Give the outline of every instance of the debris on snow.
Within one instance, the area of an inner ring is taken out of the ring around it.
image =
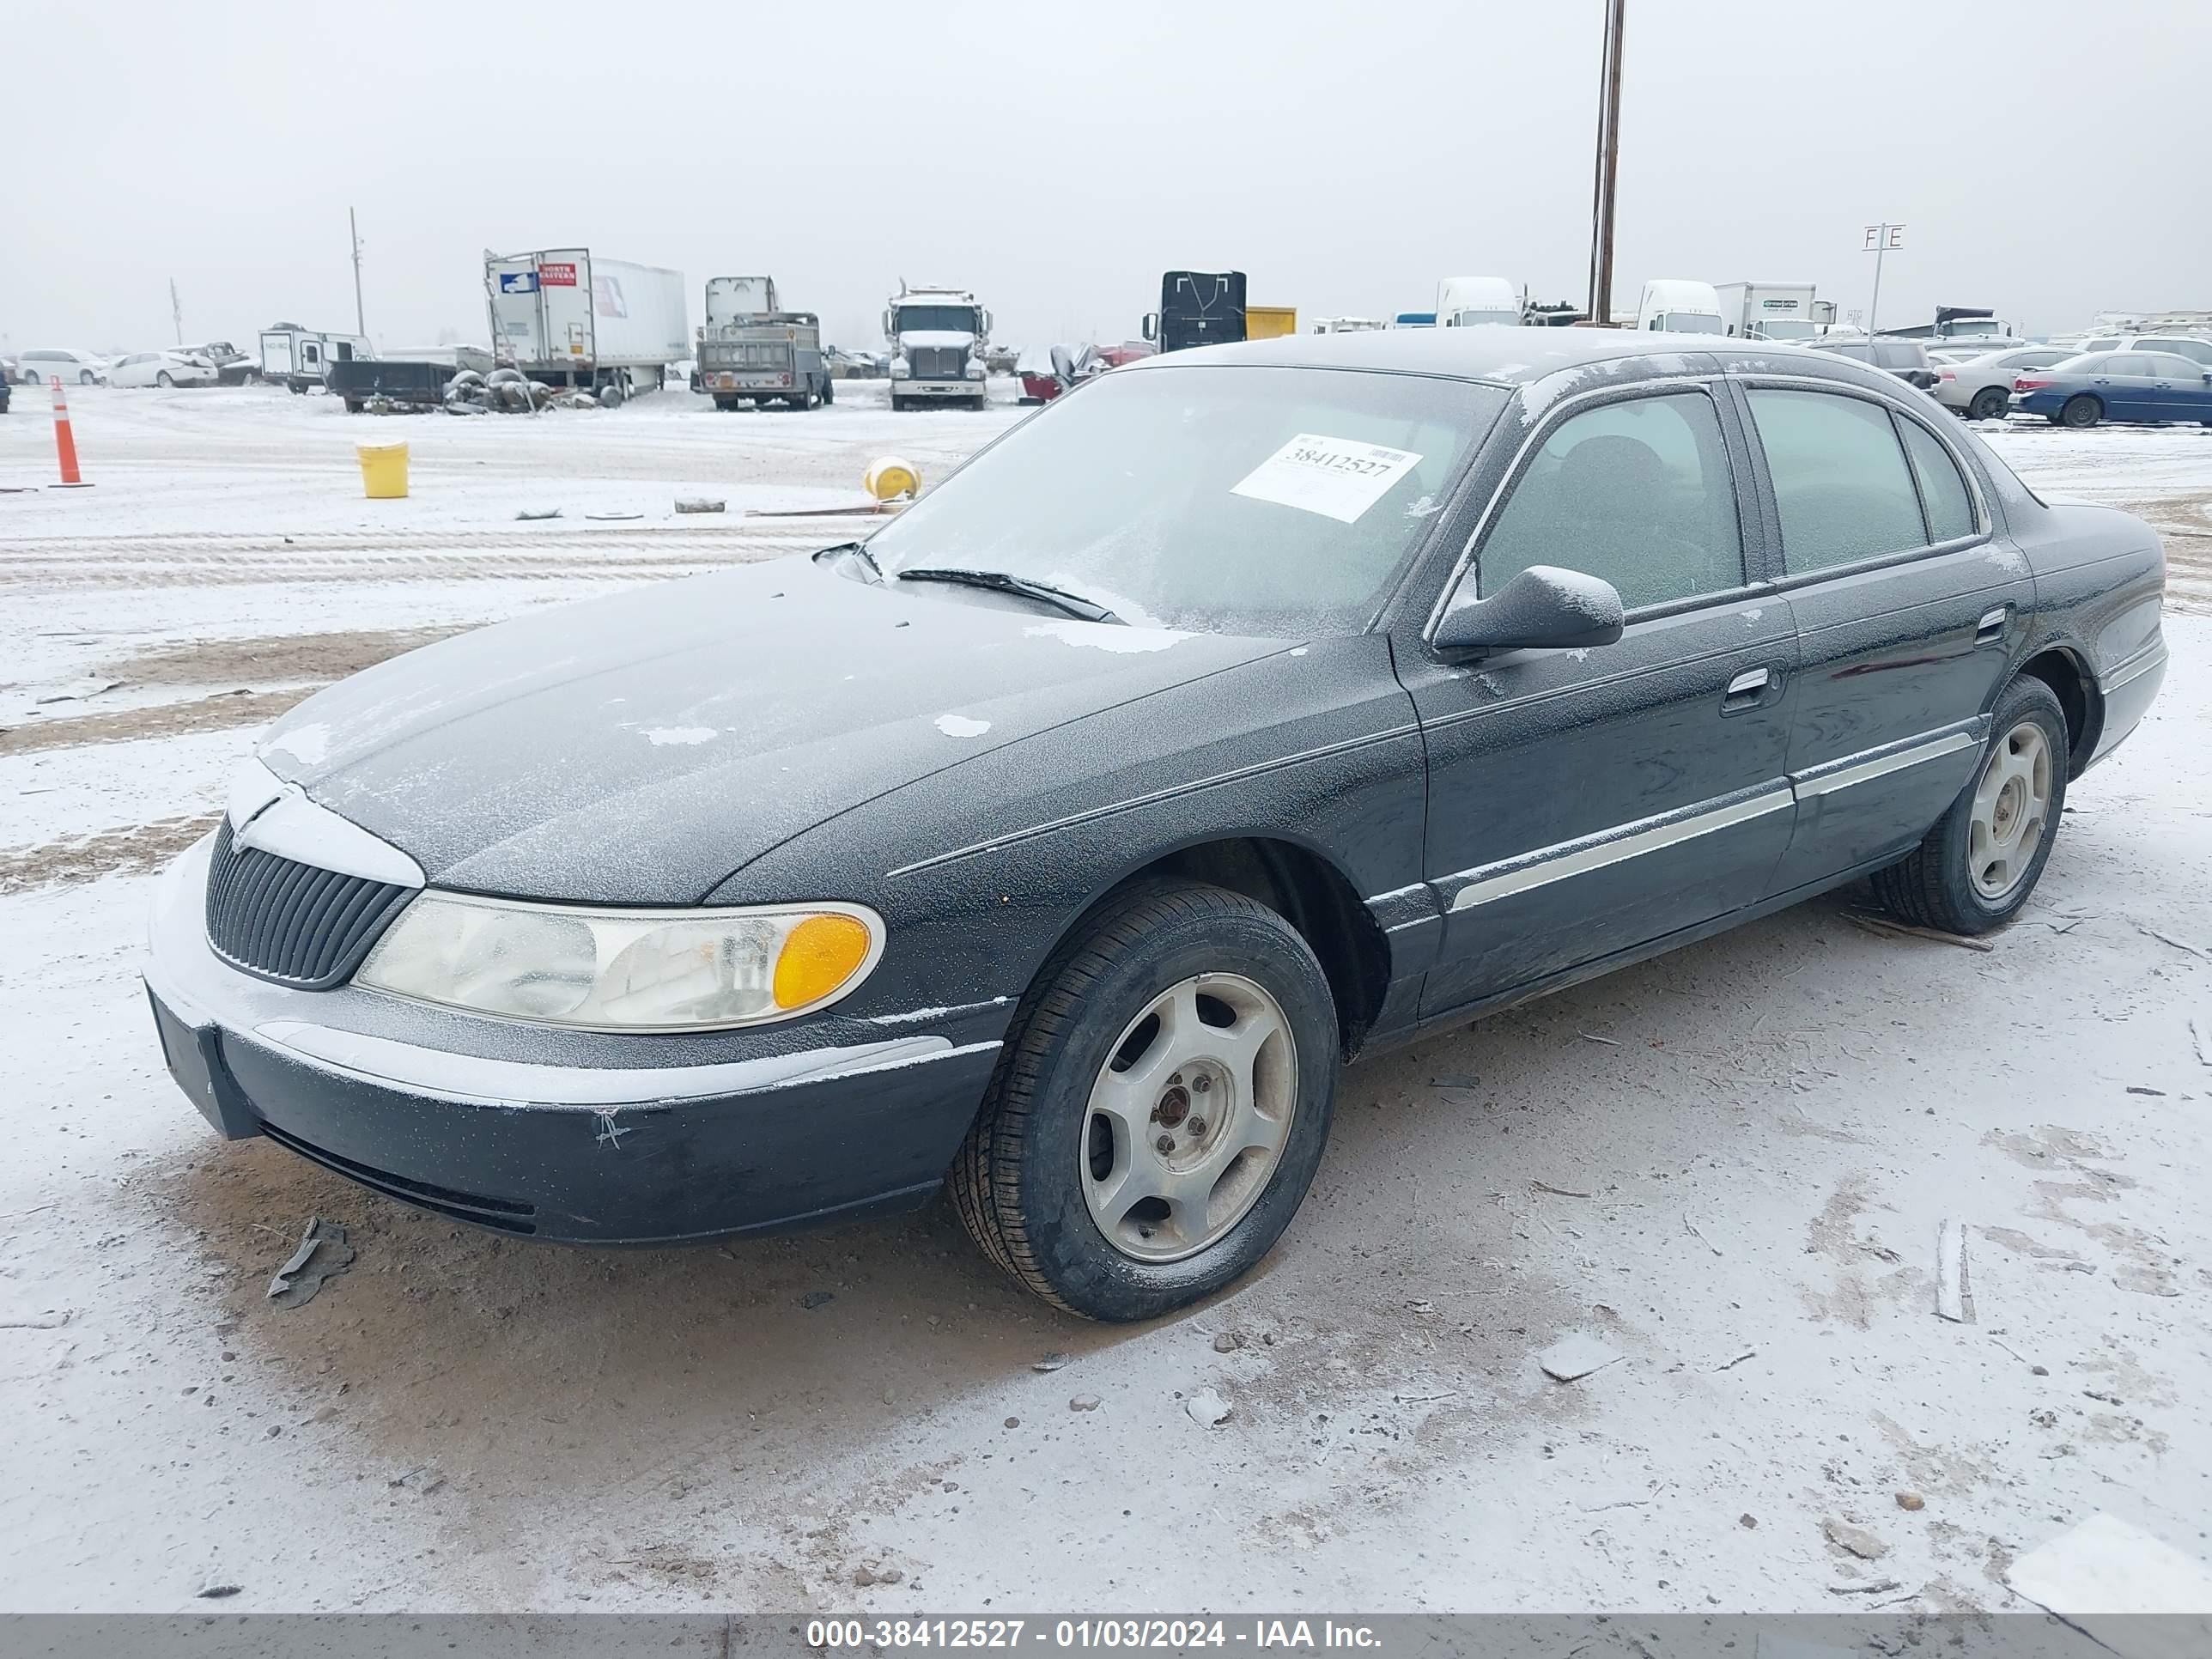
[[[1899,1491],[1894,1494],[1896,1503],[1900,1509],[1911,1512],[1917,1512],[1924,1509],[1924,1499],[1917,1493],[1906,1491]]]
[[[1063,1368],[1069,1363],[1071,1356],[1064,1352],[1052,1352],[1045,1354],[1032,1364],[1032,1370],[1041,1373],[1049,1373]]]
[[[1237,1352],[1243,1345],[1241,1338],[1232,1333],[1224,1331],[1213,1337],[1212,1346],[1214,1352],[1224,1354]]]
[[[1072,1412],[1081,1413],[1095,1412],[1101,1407],[1100,1398],[1094,1395],[1081,1395],[1070,1399],[1069,1408]]]
[[[1823,1531],[1831,1542],[1863,1559],[1875,1559],[1887,1553],[1889,1546],[1871,1531],[1839,1519],[1832,1518],[1823,1522]]]
[[[1233,1408],[1218,1392],[1206,1388],[1193,1395],[1184,1404],[1187,1414],[1202,1427],[1214,1427],[1226,1420],[1231,1413]]]
[[[343,1224],[315,1218],[310,1219],[298,1248],[271,1279],[266,1298],[279,1308],[295,1309],[313,1299],[327,1279],[349,1271],[356,1256]]]
[[[1901,1582],[1894,1579],[1885,1579],[1864,1583],[1832,1584],[1826,1587],[1829,1594],[1838,1595],[1879,1594],[1900,1589]]]
[[[679,514],[720,514],[726,511],[726,502],[721,498],[684,497],[675,500],[674,511]]]
[[[1625,1357],[1593,1336],[1578,1334],[1564,1339],[1538,1355],[1538,1364],[1547,1374],[1560,1382],[1574,1382],[1620,1360]]]
[[[520,509],[514,516],[518,521],[542,521],[559,519],[562,515],[562,509],[558,507],[541,509]]]
[[[834,1292],[817,1289],[805,1292],[798,1300],[801,1308],[807,1310],[814,1310],[834,1300]]]
[[[1936,1310],[1940,1316],[1954,1322],[1971,1322],[1971,1312],[1967,1301],[1968,1291],[1964,1227],[1955,1220],[1945,1219],[1939,1226],[1936,1286]]]
[[[1994,951],[1995,946],[1990,941],[1854,912],[1845,912],[1846,919],[1864,930],[1882,936],[1921,938],[1984,953]]]
[[[61,1328],[66,1326],[72,1316],[70,1311],[64,1310],[45,1310],[18,1312],[0,1311],[0,1329],[25,1329],[43,1330]]]

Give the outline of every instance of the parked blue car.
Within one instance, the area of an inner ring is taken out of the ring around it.
[[[2025,371],[2015,379],[2008,405],[2014,412],[2040,414],[2054,423],[2086,428],[2104,421],[2148,423],[2196,422],[2212,428],[2212,368],[2179,355],[2138,351],[2085,353],[2045,369]]]

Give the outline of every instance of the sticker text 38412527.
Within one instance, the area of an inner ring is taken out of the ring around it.
[[[1232,488],[1232,493],[1325,515],[1347,524],[1356,522],[1403,475],[1423,459],[1419,453],[1360,441],[1312,434],[1297,434]]]

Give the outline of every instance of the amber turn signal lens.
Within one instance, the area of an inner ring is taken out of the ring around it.
[[[872,939],[867,926],[850,916],[824,914],[809,917],[790,931],[777,957],[773,982],[773,997],[779,1008],[789,1009],[802,1007],[830,995],[845,984],[868,958]]]

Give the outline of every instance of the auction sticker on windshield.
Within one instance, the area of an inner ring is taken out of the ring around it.
[[[1350,440],[1311,434],[1297,434],[1232,488],[1232,493],[1322,514],[1348,524],[1356,522],[1399,478],[1423,459],[1419,453]]]

